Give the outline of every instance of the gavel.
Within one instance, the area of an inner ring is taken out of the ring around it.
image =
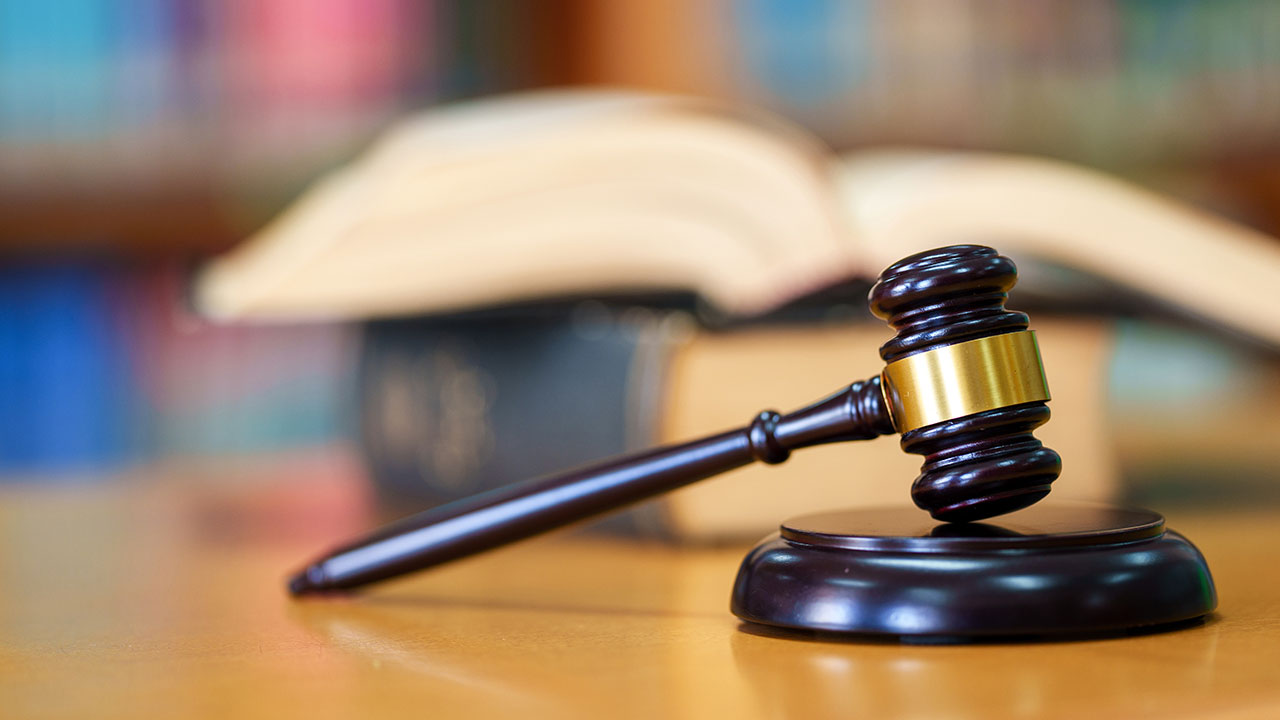
[[[648,450],[563,473],[513,484],[426,510],[330,553],[291,577],[287,588],[296,595],[353,589],[498,547],[651,497],[754,462],[781,464],[797,449],[821,444],[870,439],[899,432],[904,451],[924,456],[924,464],[910,491],[915,504],[939,521],[962,523],[985,519],[1030,506],[1046,496],[1061,470],[1061,458],[1034,437],[1033,430],[1049,420],[1049,393],[1036,341],[1027,315],[1003,307],[1018,275],[1013,261],[987,246],[955,245],[915,254],[892,265],[881,274],[869,294],[870,309],[897,332],[879,351],[886,368],[876,377],[856,382],[815,403],[789,414],[761,411],[747,426],[685,443]]]

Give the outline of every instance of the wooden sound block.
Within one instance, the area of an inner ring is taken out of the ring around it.
[[[1184,537],[1165,527],[1164,518],[1153,511],[1102,506],[1044,503],[980,523],[938,523],[916,509],[853,510],[806,515],[790,519],[749,553],[739,570],[732,597],[731,611],[746,622],[796,630],[928,641],[969,641],[1015,637],[1099,635],[1175,627],[1213,612],[1218,600],[1204,556]]]

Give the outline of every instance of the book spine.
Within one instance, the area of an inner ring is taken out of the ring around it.
[[[510,483],[558,471],[650,445],[655,439],[654,385],[661,382],[661,349],[650,323],[617,322],[597,306],[589,311],[536,317],[507,317],[483,319],[401,319],[368,323],[364,329],[357,385],[361,414],[361,445],[368,468],[382,498],[398,512],[411,512]],[[651,534],[660,528],[657,505],[648,503],[626,513],[609,516],[594,526],[611,531]]]
[[[17,263],[0,269],[0,404],[0,476],[30,478],[45,474],[92,478],[119,468],[132,458],[139,439],[134,434],[136,410],[126,339],[116,330],[119,318],[118,308],[112,306],[112,276],[89,263]]]

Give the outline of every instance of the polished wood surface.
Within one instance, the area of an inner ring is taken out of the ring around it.
[[[1280,541],[1280,512],[1195,514],[1167,512],[1170,525],[1191,537],[1205,552],[1219,585],[1220,609],[1207,624],[1167,634],[1077,642],[952,646],[840,643],[784,639],[746,630],[727,610],[730,587],[745,548],[687,549],[559,534],[498,550],[344,599],[290,600],[281,584],[293,562],[320,539],[370,524],[358,486],[333,479],[211,484],[168,478],[56,489],[0,488],[0,717],[246,718],[423,716],[428,717],[654,717],[723,718],[1280,717],[1280,575],[1273,560]]]

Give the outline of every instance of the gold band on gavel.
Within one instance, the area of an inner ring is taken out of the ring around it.
[[[899,433],[980,412],[1035,401],[1048,401],[1050,396],[1034,331],[1021,331],[987,337],[930,350],[905,357],[886,365],[881,377],[882,390],[893,422]]]

